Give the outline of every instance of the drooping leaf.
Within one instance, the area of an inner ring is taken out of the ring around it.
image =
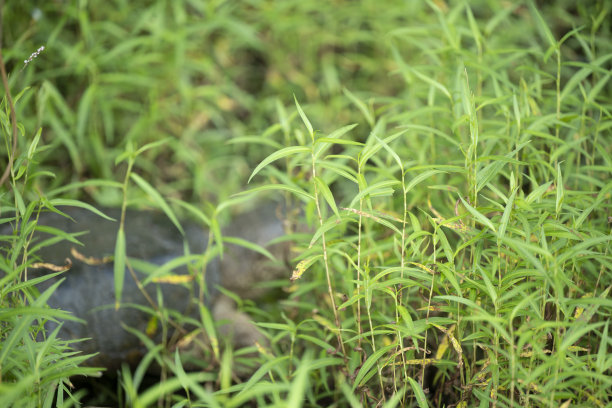
[[[282,149],[273,153],[267,157],[258,165],[256,167],[251,174],[247,182],[249,183],[254,176],[258,173],[266,166],[276,160],[292,155],[299,153],[305,153],[310,152],[310,148],[303,146],[291,146]]]

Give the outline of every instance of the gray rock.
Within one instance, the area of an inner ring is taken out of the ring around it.
[[[153,309],[150,300],[157,301],[157,286],[162,290],[164,307],[200,321],[198,302],[199,287],[195,284],[149,283],[144,289],[149,296],[144,295],[130,272],[126,270],[120,309],[115,311],[115,287],[112,261],[95,266],[70,251],[75,248],[81,256],[99,259],[114,254],[118,223],[106,220],[86,210],[73,207],[61,207],[62,211],[69,215],[72,219],[52,213],[42,214],[38,224],[71,233],[86,232],[77,237],[83,246],[64,240],[40,247],[35,254],[43,262],[63,266],[69,257],[72,262],[71,269],[40,286],[41,291],[62,277],[66,278],[49,300],[49,306],[67,311],[84,320],[86,324],[70,321],[64,321],[58,337],[65,339],[91,338],[73,345],[85,353],[99,353],[87,363],[114,371],[124,363],[135,366],[147,351],[139,338],[122,328],[126,326],[144,334],[152,316],[142,308]],[[279,244],[269,248],[279,260],[275,265],[261,254],[237,245],[226,244],[222,262],[217,257],[206,265],[207,304],[217,319],[226,319],[233,323],[219,330],[220,335],[236,335],[236,347],[251,345],[255,341],[263,341],[262,336],[248,317],[232,308],[228,302],[216,289],[217,284],[236,293],[243,298],[252,298],[262,294],[256,283],[288,273],[283,266],[288,245]],[[150,211],[130,211],[125,215],[126,251],[129,259],[146,261],[151,264],[160,265],[185,254],[186,244],[191,254],[203,254],[207,245],[209,233],[200,227],[186,226],[184,238],[165,215]],[[284,235],[283,223],[277,216],[277,205],[269,204],[254,211],[239,215],[223,232],[223,236],[233,236],[264,246],[271,240]],[[34,246],[52,237],[42,227],[34,235]],[[120,220],[119,210],[103,210],[108,216]],[[161,332],[148,333],[154,342],[161,342]],[[185,266],[172,270],[172,274],[188,274]],[[136,270],[136,277],[143,283],[148,274]],[[30,277],[49,272],[44,269],[30,271]],[[47,327],[53,329],[56,323],[50,322]]]

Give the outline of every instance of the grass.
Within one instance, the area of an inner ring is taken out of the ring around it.
[[[65,317],[62,312],[44,308],[46,292],[39,295],[26,275],[35,257],[28,237],[39,211],[65,203],[160,208],[173,220],[196,214],[211,227],[217,247],[223,242],[216,230],[253,195],[284,196],[305,228],[293,235],[295,253],[293,278],[269,284],[284,287],[288,295],[269,304],[243,303],[271,342],[254,357],[245,350],[221,349],[205,371],[187,373],[176,356],[154,347],[137,371],[122,370],[114,399],[125,406],[308,406],[529,407],[609,406],[612,402],[610,209],[612,161],[609,2],[584,2],[400,2],[286,1],[279,3],[252,0],[242,3],[224,1],[128,2],[75,2],[60,8],[50,2],[34,5],[5,4],[2,51],[9,90],[0,111],[8,172],[0,191],[3,221],[15,227],[2,255],[0,397],[5,406],[71,405],[85,396],[71,391],[69,375],[94,375],[57,337],[36,337],[45,320]],[[147,387],[144,372],[154,358],[164,363],[163,381]],[[231,375],[240,362],[256,367],[245,380]],[[119,278],[125,249],[119,238],[115,257]],[[42,45],[47,48],[24,67],[23,61]]]

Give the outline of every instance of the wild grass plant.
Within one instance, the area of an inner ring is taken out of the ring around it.
[[[27,151],[17,156],[16,152],[17,140],[24,137],[23,130],[16,121],[15,107],[9,91],[3,100],[0,121],[6,138],[8,157],[6,168],[0,182],[11,187],[2,191],[2,224],[10,224],[12,228],[3,228],[1,237],[4,250],[0,259],[0,267],[3,273],[0,282],[0,337],[2,341],[0,349],[0,401],[4,406],[20,407],[33,406],[47,407],[56,406],[74,406],[83,397],[84,391],[74,391],[70,376],[100,376],[99,368],[80,366],[91,356],[75,353],[70,346],[79,341],[58,338],[59,327],[47,333],[43,324],[47,321],[79,320],[66,312],[47,307],[46,301],[63,280],[56,281],[41,293],[36,286],[59,275],[61,271],[38,277],[28,277],[28,269],[34,265],[33,257],[29,257],[29,247],[34,245],[30,238],[36,226],[39,211],[44,207],[53,208],[53,200],[24,198],[28,185],[38,178],[49,174],[33,171],[30,165],[35,159],[37,147],[41,135],[40,130],[34,137]],[[0,71],[5,91],[9,88],[4,62],[0,50]],[[40,50],[26,60],[25,65],[36,57]]]
[[[243,303],[271,342],[256,350],[217,349],[211,356],[211,368],[191,373],[184,371],[180,357],[154,345],[137,371],[121,370],[117,402],[126,406],[392,406],[604,407],[612,404],[612,384],[610,210],[612,160],[609,3],[459,2],[343,2],[156,2],[149,6],[118,1],[113,9],[93,0],[59,8],[46,3],[37,9],[12,4],[3,11],[16,22],[4,30],[3,54],[9,74],[4,89],[25,89],[13,104],[5,97],[2,120],[6,157],[13,158],[2,195],[3,215],[13,210],[18,233],[3,237],[13,244],[3,259],[1,378],[2,401],[61,402],[69,392],[68,375],[90,374],[52,333],[42,344],[36,336],[44,319],[65,317],[44,307],[45,293],[38,295],[25,275],[30,261],[27,234],[38,209],[63,203],[159,207],[169,215],[196,214],[213,230],[252,194],[285,196],[303,227],[292,236],[295,252],[293,277],[265,284],[284,288],[287,295],[270,305]],[[161,382],[147,387],[144,373],[154,359],[164,366]],[[65,361],[52,376],[31,362]],[[255,367],[247,379],[232,375],[238,361]],[[120,228],[115,263],[118,277],[124,272]],[[24,68],[22,61],[42,43],[47,49]],[[205,320],[202,324],[216,337],[214,323]],[[19,44],[28,44],[30,51],[22,59]],[[33,19],[17,18],[26,11]]]

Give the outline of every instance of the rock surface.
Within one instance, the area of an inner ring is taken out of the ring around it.
[[[77,237],[83,246],[64,240],[39,248],[35,253],[41,262],[64,266],[68,257],[72,262],[71,268],[56,279],[66,278],[49,300],[48,306],[65,310],[86,321],[86,324],[70,321],[64,321],[58,337],[66,339],[92,338],[83,342],[75,343],[74,347],[86,353],[99,353],[87,364],[104,367],[111,371],[118,369],[123,362],[135,366],[147,350],[138,338],[122,327],[128,326],[144,334],[152,317],[141,308],[151,308],[150,302],[140,289],[130,273],[126,270],[120,310],[115,310],[113,261],[94,266],[70,252],[73,247],[83,256],[99,259],[114,254],[118,223],[106,220],[86,210],[73,207],[63,207],[59,209],[69,215],[71,219],[53,213],[41,214],[33,246],[52,237],[45,229],[51,227],[70,233],[85,232]],[[276,245],[269,249],[280,260],[274,265],[261,254],[239,246],[226,244],[222,262],[217,257],[206,265],[206,282],[209,292],[206,303],[213,310],[223,310],[223,314],[216,313],[218,318],[231,320],[230,327],[223,328],[220,333],[236,333],[235,345],[239,347],[260,339],[261,335],[247,316],[234,310],[215,288],[217,284],[247,299],[262,293],[254,287],[256,283],[288,272],[282,266],[286,245]],[[185,239],[165,215],[150,211],[130,211],[125,215],[126,249],[128,258],[142,260],[158,266],[185,254],[185,241],[191,254],[202,254],[207,246],[208,232],[193,226],[185,226]],[[283,223],[277,216],[277,205],[269,204],[254,211],[237,216],[229,227],[223,230],[223,235],[236,237],[264,246],[271,240],[284,235]],[[164,307],[200,320],[197,303],[198,285],[185,284],[149,283],[145,289],[150,299],[157,301],[156,286],[162,290]],[[103,210],[108,216],[120,220],[119,210]],[[149,333],[153,341],[160,342],[161,336],[159,328],[155,334]],[[172,270],[172,274],[187,274],[187,267]],[[137,278],[143,282],[147,275],[136,271]],[[49,273],[43,269],[38,269],[31,275]],[[41,286],[41,290],[56,281],[52,280]],[[47,329],[53,329],[55,323],[50,323]]]

